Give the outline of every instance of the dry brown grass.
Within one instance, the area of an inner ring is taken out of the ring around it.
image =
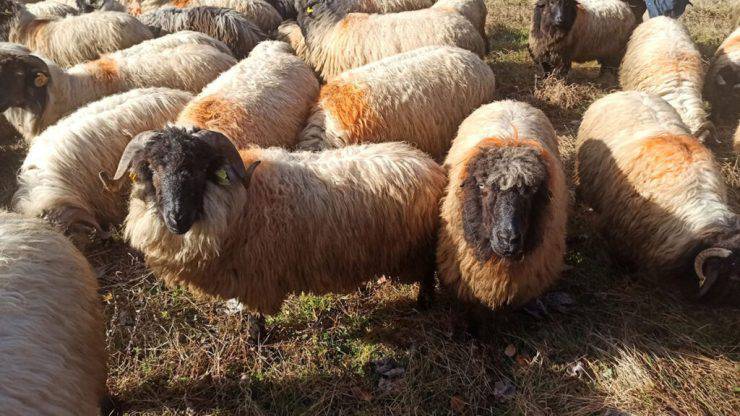
[[[740,377],[737,310],[707,308],[684,303],[610,266],[605,244],[592,231],[588,211],[576,206],[572,216],[567,264],[571,265],[557,289],[572,293],[578,305],[543,322],[518,314],[501,323],[489,343],[470,339],[459,333],[460,314],[449,298],[442,296],[429,313],[414,310],[415,287],[381,282],[369,286],[367,291],[340,296],[304,296],[291,299],[278,316],[269,319],[264,339],[252,339],[250,319],[242,314],[227,314],[223,302],[196,299],[182,290],[166,288],[145,269],[139,256],[117,240],[92,244],[87,251],[102,278],[101,292],[108,320],[109,386],[129,415],[289,415],[299,414],[366,415],[521,414],[544,415],[729,415],[738,413]],[[530,0],[489,0],[488,30],[493,50],[488,58],[498,77],[499,97],[523,100],[542,108],[555,124],[567,164],[572,169],[573,141],[582,114],[592,101],[616,88],[615,79],[598,79],[598,68],[594,64],[576,66],[568,81],[537,80],[526,50]],[[695,0],[684,18],[706,58],[732,28],[731,1]],[[23,148],[7,137],[0,142],[0,201],[7,204]],[[715,149],[737,203],[740,177],[734,157],[724,145]],[[404,373],[390,378],[372,362],[390,358]],[[737,121],[717,120],[720,138],[729,138]],[[504,351],[516,348],[512,357]]]

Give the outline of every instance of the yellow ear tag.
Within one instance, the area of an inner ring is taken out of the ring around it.
[[[230,185],[230,181],[226,172],[224,169],[220,169],[215,172],[215,173],[218,183],[219,184],[225,186]]]
[[[306,8],[306,12],[309,16],[310,15],[312,14],[314,10],[313,11],[313,7],[310,6]]]
[[[46,75],[42,73],[38,73],[34,79],[34,85],[39,88],[44,86],[46,85],[48,81],[48,77]]]
[[[137,181],[137,174],[133,172],[130,172],[129,175],[129,177],[132,183]]]

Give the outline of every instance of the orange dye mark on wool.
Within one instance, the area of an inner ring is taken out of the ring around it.
[[[85,64],[87,71],[95,78],[105,81],[111,81],[119,77],[119,67],[117,62],[109,57],[105,56],[97,60]]]
[[[377,130],[379,124],[379,120],[376,113],[367,105],[366,94],[366,89],[355,84],[344,82],[334,82],[326,85],[321,91],[319,100],[326,112],[331,116],[337,119],[343,130],[349,131],[349,138],[356,142],[362,141],[362,139],[371,137]]]
[[[638,156],[632,163],[632,168],[636,173],[643,172],[648,173],[653,179],[660,179],[669,175],[673,176],[687,169],[695,160],[705,158],[708,152],[694,137],[685,135],[674,135],[666,134],[648,138],[643,142]]]
[[[189,6],[191,1],[192,0],[174,0],[170,2],[170,6],[171,5],[178,8],[184,8]]]
[[[208,96],[197,100],[187,106],[183,111],[178,120],[179,123],[189,123],[197,127],[217,131],[225,135],[240,148],[240,142],[244,142],[245,138],[248,134],[249,116],[245,108],[238,103],[216,96]]]

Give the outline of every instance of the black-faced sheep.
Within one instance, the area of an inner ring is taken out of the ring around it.
[[[722,43],[714,55],[706,79],[705,88],[706,94],[712,103],[712,110],[716,113],[725,113],[730,116],[740,116],[740,27],[738,27]]]
[[[410,143],[441,161],[448,150],[460,122],[479,106],[492,100],[494,96],[495,78],[491,68],[474,54],[462,49],[451,47],[427,47],[394,56],[345,72],[334,78],[323,87],[316,107],[300,137],[299,148],[306,150],[318,150],[358,143],[403,140]]]
[[[133,52],[126,50],[107,55],[98,60],[82,64],[66,70],[59,67],[52,62],[28,53],[23,54],[0,47],[0,85],[7,92],[0,99],[0,110],[28,142],[64,116],[87,104],[103,97],[137,88],[152,87],[165,87],[197,92],[218,76],[237,62],[232,56],[210,46],[185,43],[172,48],[162,48],[160,44],[171,44],[173,40],[166,37],[152,40],[136,46],[137,50]],[[190,33],[171,35],[186,43],[191,40]]]
[[[620,84],[624,90],[642,91],[660,96],[675,108],[693,135],[703,140],[711,134],[714,129],[704,108],[702,96],[705,70],[701,56],[685,28],[681,23],[671,18],[662,16],[650,19],[639,25],[630,38],[625,55],[620,68],[619,75]]]
[[[290,47],[285,42],[267,41],[258,45],[249,56],[208,85],[182,112],[178,118],[177,126],[195,127],[217,131],[225,135],[240,148],[255,144],[263,147],[276,146],[291,148],[296,144],[298,135],[319,92],[319,84],[312,70],[299,58],[292,54]]]
[[[111,225],[118,224],[124,218],[125,208],[122,192],[127,189],[122,187],[114,192],[104,192],[98,175],[100,171],[109,172],[115,169],[124,149],[133,136],[143,131],[160,128],[172,121],[193,96],[186,92],[163,88],[134,90],[100,100],[78,110],[48,129],[34,140],[20,170],[18,178],[19,188],[13,198],[14,210],[28,216],[45,218],[63,230],[73,233],[95,229],[99,232]]]
[[[244,59],[256,45],[267,37],[256,25],[240,14],[230,9],[205,6],[182,9],[171,7],[163,8],[141,16],[140,20],[147,25],[156,36],[183,30],[191,30],[201,32],[221,41],[229,47],[237,59]]]
[[[601,64],[602,72],[607,69],[614,70],[618,67],[630,35],[638,23],[628,3],[622,0],[538,0],[535,6],[529,37],[529,51],[535,63],[541,66],[546,75],[552,73],[558,76],[565,76],[569,72],[572,62],[584,62],[596,60]]]
[[[99,405],[106,392],[105,326],[98,294],[96,274],[83,255],[62,235],[53,231],[40,220],[24,218],[19,215],[0,212],[0,358],[0,414],[8,416],[48,415],[61,416],[96,416],[100,414]]]
[[[625,265],[635,267],[668,286],[673,291],[696,298],[738,304],[740,284],[740,218],[729,206],[722,176],[709,150],[693,137],[674,108],[660,97],[640,92],[631,91],[614,93],[596,101],[586,112],[578,133],[577,146],[577,176],[579,195],[595,212],[605,237],[611,243],[613,256]]]
[[[476,24],[485,20],[486,10],[482,0],[440,0],[429,9],[386,14],[346,13],[342,11],[341,1],[336,0],[308,0],[299,12],[298,19],[307,47],[306,59],[326,81],[342,72],[391,56],[426,46],[455,46],[472,51],[480,56],[485,52],[485,40]],[[475,15],[474,20],[467,15]]]
[[[186,8],[202,6],[208,6],[220,8],[232,9],[245,17],[255,24],[265,33],[269,33],[275,30],[282,20],[280,14],[268,2],[261,0],[143,0],[140,4],[141,13],[149,13],[164,7]]]
[[[63,67],[70,67],[77,64],[99,58],[103,54],[127,48],[152,38],[152,33],[146,26],[130,15],[118,12],[96,12],[58,19],[44,19],[36,17],[22,6],[12,0],[0,0],[0,41],[8,41],[25,45],[30,49],[43,55]]]
[[[277,313],[287,295],[303,292],[320,293],[348,291],[377,276],[385,275],[423,281],[420,298],[426,298],[433,289],[433,250],[438,220],[438,203],[445,180],[442,168],[421,152],[401,143],[360,145],[322,152],[291,152],[278,148],[248,148],[239,153],[225,135],[205,130],[188,130],[172,127],[160,132],[144,133],[130,144],[121,160],[116,175],[118,179],[130,171],[135,178],[123,235],[133,246],[142,251],[151,270],[167,282],[185,285],[198,292],[225,298],[237,298],[251,310],[269,314]]]
[[[540,295],[559,278],[563,264],[568,206],[568,189],[558,150],[556,134],[547,117],[539,110],[527,104],[513,101],[502,101],[483,106],[474,112],[462,123],[445,162],[450,180],[441,207],[441,219],[437,258],[440,282],[469,308],[473,318],[480,318],[481,306],[498,311],[522,306]]]

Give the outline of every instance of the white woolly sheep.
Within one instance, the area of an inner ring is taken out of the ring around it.
[[[107,55],[98,60],[82,64],[66,70],[57,66],[52,62],[30,54],[7,53],[0,47],[0,84],[7,92],[0,100],[0,110],[28,142],[63,117],[84,105],[109,95],[137,88],[160,86],[197,92],[218,76],[237,62],[232,56],[207,45],[183,43],[173,48],[166,48],[162,46],[194,40],[190,33],[148,41],[135,47],[133,53],[126,50]]]
[[[430,154],[437,160],[443,160],[460,122],[479,106],[492,100],[494,96],[495,78],[491,68],[474,54],[462,49],[451,47],[427,47],[394,56],[345,72],[334,78],[322,87],[317,105],[300,135],[298,147],[305,150],[318,150],[358,143],[403,140]]]
[[[445,162],[449,180],[441,208],[441,219],[437,258],[440,282],[470,309],[473,326],[477,325],[487,309],[500,310],[522,306],[540,295],[559,278],[563,264],[568,206],[568,189],[558,149],[556,133],[544,113],[528,104],[514,101],[500,101],[480,107],[462,123]]]
[[[204,33],[226,44],[238,59],[244,59],[256,45],[267,37],[256,25],[240,14],[230,9],[203,6],[183,9],[171,7],[163,8],[141,16],[140,20],[147,25],[152,32],[157,36],[182,30],[191,30]]]
[[[164,88],[135,89],[123,94],[111,96],[81,108],[44,132],[34,140],[19,173],[18,180],[19,188],[13,198],[13,209],[28,216],[43,217],[65,230],[73,233],[93,228],[100,232],[123,219],[125,211],[121,192],[105,192],[99,180],[99,172],[106,172],[114,170],[124,149],[133,136],[141,132],[162,127],[173,120],[192,97],[190,93]]]
[[[0,354],[2,361],[0,368],[0,414],[7,416],[45,415],[64,416],[96,416],[100,414],[99,406],[106,393],[105,325],[97,292],[98,286],[95,273],[83,255],[62,235],[53,231],[41,221],[22,217],[16,214],[0,212],[0,329]]]
[[[300,131],[319,92],[319,84],[312,70],[299,58],[292,54],[289,45],[276,41],[266,41],[258,45],[249,56],[208,85],[181,113],[176,123],[181,126],[195,127],[217,131],[225,135],[240,148],[254,144],[265,147],[278,146],[289,148],[295,146]]]
[[[141,3],[141,13],[149,13],[164,7],[188,8],[192,7],[205,6],[232,9],[245,17],[258,26],[264,33],[270,33],[276,29],[283,19],[278,12],[267,2],[263,0],[143,0]]]
[[[674,108],[660,97],[642,92],[629,91],[614,93],[596,101],[586,112],[578,133],[577,146],[577,174],[579,195],[595,212],[605,237],[611,243],[613,256],[625,265],[636,267],[681,293],[702,299],[727,300],[737,304],[740,285],[740,218],[729,206],[723,178],[709,150],[693,137]]]
[[[101,54],[112,52],[138,44],[153,37],[151,31],[142,23],[128,14],[117,12],[96,12],[52,20],[38,18],[23,7],[12,0],[0,0],[0,40],[23,44],[33,51],[41,54],[63,67],[69,67],[84,62],[99,58]]]
[[[54,0],[46,0],[35,3],[32,3],[25,6],[30,13],[39,18],[44,18],[51,19],[69,16],[79,15],[81,12],[77,7],[66,3]]]
[[[565,76],[569,72],[572,62],[583,62],[597,60],[601,66],[602,72],[618,68],[630,35],[638,23],[627,1],[620,0],[538,0],[534,9],[528,44],[530,54],[535,63],[539,65],[546,74],[553,73],[557,76]]]
[[[693,43],[684,26],[676,20],[665,16],[659,16],[648,20],[637,27],[631,37],[619,73],[620,84],[624,90],[642,91],[660,96],[675,108],[692,133],[703,141],[712,131],[713,127],[704,108],[702,96],[705,70],[702,61],[701,55]]]
[[[225,298],[237,298],[253,311],[269,314],[277,313],[288,294],[346,292],[380,275],[397,276],[405,280],[421,280],[420,300],[424,302],[433,292],[433,249],[438,221],[438,202],[445,180],[442,168],[422,153],[402,143],[359,145],[321,152],[291,152],[280,148],[247,148],[239,154],[229,139],[217,132],[170,127],[162,131],[142,134],[129,144],[118,166],[116,179],[131,171],[135,179],[124,229],[125,238],[145,255],[146,263],[157,276],[172,284],[183,284],[198,292]]]
[[[710,68],[707,74],[705,88],[715,113],[726,113],[731,116],[737,116],[740,112],[740,27],[737,27],[723,42],[715,53],[711,63]]]
[[[361,13],[392,13],[416,10],[432,7],[436,0],[345,0],[337,4],[340,9],[346,13],[358,12]],[[283,19],[295,19],[298,13],[295,5],[301,8],[300,0],[267,0],[280,14]]]
[[[482,0],[440,0],[428,9],[387,14],[343,13],[341,4],[337,1],[309,0],[299,12],[298,22],[304,36],[308,51],[306,59],[326,81],[340,73],[384,58],[426,46],[455,46],[472,51],[482,57],[485,51],[485,40],[476,24],[485,20],[486,10]],[[478,10],[475,20],[470,19],[471,10]]]

